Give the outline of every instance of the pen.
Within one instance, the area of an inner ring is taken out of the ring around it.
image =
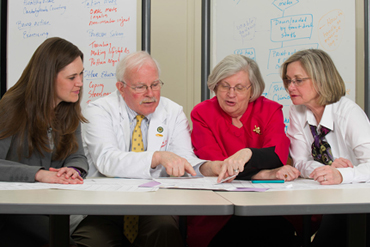
[[[252,180],[252,183],[284,183],[284,180]]]
[[[235,174],[233,175],[228,177],[221,180],[219,183],[222,183],[232,178],[237,176],[237,174]]]

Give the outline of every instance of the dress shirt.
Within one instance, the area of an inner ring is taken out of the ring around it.
[[[342,183],[363,182],[370,180],[370,124],[366,115],[358,105],[346,97],[342,97],[338,102],[326,106],[321,120],[318,124],[313,114],[307,107],[302,105],[296,106],[292,105],[290,108],[290,125],[288,128],[287,134],[291,141],[290,150],[294,165],[301,173],[301,175],[307,179],[314,169],[325,165],[314,160],[311,153],[311,146],[314,139],[310,130],[310,125],[314,125],[319,129],[324,126],[331,130],[325,137],[326,141],[330,144],[334,160],[341,157],[350,160],[355,168],[338,168],[343,178]]]

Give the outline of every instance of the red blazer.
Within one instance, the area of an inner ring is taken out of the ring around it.
[[[289,148],[290,142],[285,133],[285,125],[281,105],[262,96],[253,102],[249,103],[246,111],[240,119],[244,126],[239,129],[232,124],[231,117],[222,110],[218,102],[216,97],[196,105],[191,113],[191,117],[193,124],[193,128],[191,136],[195,154],[201,159],[210,160],[224,160],[238,151],[244,148],[260,148],[275,147],[275,152],[281,160],[282,164],[286,164],[289,152]],[[207,246],[220,229],[226,224],[231,216],[196,216],[194,217],[188,217],[188,236],[187,241],[189,246]]]
[[[223,111],[219,105],[216,97],[196,105],[191,113],[191,117],[193,124],[193,128],[191,136],[195,154],[201,159],[210,160],[224,160],[238,151],[244,148],[260,148],[275,147],[275,152],[279,157],[282,163],[286,164],[289,152],[289,148],[290,142],[285,133],[285,126],[281,105],[262,96],[249,104],[247,109],[240,120],[244,125],[240,129],[232,125],[231,117]]]

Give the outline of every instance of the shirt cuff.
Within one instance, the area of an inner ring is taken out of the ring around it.
[[[341,174],[343,179],[342,184],[348,183],[352,183],[354,179],[354,169],[352,168],[337,168],[338,170]]]
[[[207,161],[203,161],[205,162],[202,162],[194,166],[193,167],[194,171],[195,169],[196,175],[197,176],[204,177],[204,176],[200,171],[201,164],[202,165]]]
[[[79,175],[83,178],[86,173],[85,171],[81,170],[78,168],[71,166],[67,167],[70,168],[71,168],[77,171]]]

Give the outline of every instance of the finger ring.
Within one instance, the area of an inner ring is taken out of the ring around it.
[[[238,168],[233,170],[235,173],[239,172],[239,169]]]
[[[289,177],[288,176],[286,173],[284,176],[285,179]]]
[[[323,179],[324,177],[324,181],[326,181],[326,178],[324,174]]]

